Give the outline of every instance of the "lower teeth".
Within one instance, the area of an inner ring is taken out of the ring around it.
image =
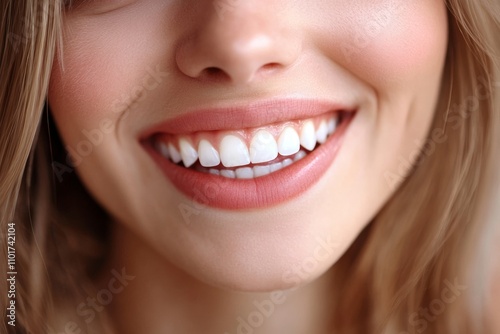
[[[204,167],[197,163],[193,168],[200,172],[207,173],[224,177],[228,178],[247,179],[251,179],[267,175],[282,169],[305,157],[308,153],[302,150],[292,156],[287,158],[281,159],[281,161],[262,165],[247,166],[238,168],[229,169],[221,168],[222,169],[214,168],[208,168]]]

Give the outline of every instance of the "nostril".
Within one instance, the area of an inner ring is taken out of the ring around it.
[[[197,78],[203,81],[224,82],[235,80],[234,75],[233,77],[225,70],[215,66],[211,66],[203,69],[203,70]],[[272,62],[261,66],[254,74],[258,74],[266,76],[278,71],[283,68],[283,65],[277,62]],[[253,76],[249,73],[243,73],[249,77]],[[238,72],[234,70],[235,71],[229,72],[235,74]]]
[[[223,72],[222,70],[216,67],[209,67],[205,69],[206,74],[209,75],[220,75],[221,72]]]
[[[275,63],[269,63],[264,65],[260,68],[258,72],[262,73],[260,74],[268,75],[272,74],[283,68],[283,65],[279,63],[273,62]]]
[[[276,63],[270,63],[263,66],[262,67],[263,70],[275,70],[281,67],[282,65],[278,63],[274,62]]]
[[[201,79],[207,79],[217,81],[222,81],[229,80],[231,79],[229,75],[223,70],[217,67],[206,67],[202,72],[200,76]]]

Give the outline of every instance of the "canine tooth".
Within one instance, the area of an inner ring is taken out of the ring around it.
[[[240,138],[233,135],[226,135],[222,140],[220,146],[220,157],[222,164],[226,167],[233,167],[246,165],[250,163],[250,157],[248,149],[246,145]]]
[[[166,144],[163,142],[156,142],[154,146],[155,146],[156,151],[165,158],[168,159],[169,157],[169,152],[167,144]]]
[[[169,153],[170,157],[175,164],[179,163],[182,159],[182,158],[179,152],[172,143],[169,143],[168,146]]]
[[[316,144],[316,135],[314,125],[312,121],[306,121],[303,125],[301,130],[300,141],[301,145],[306,149],[310,151],[311,151],[315,148]]]
[[[336,129],[337,125],[337,119],[333,117],[329,120],[327,127],[328,127],[328,135],[330,135],[334,133]]]
[[[198,148],[198,152],[200,163],[202,166],[207,167],[212,167],[216,166],[220,164],[220,158],[219,154],[215,148],[208,141],[204,139],[200,141]]]
[[[302,159],[308,154],[305,151],[301,150],[295,155],[294,160],[295,161],[297,161]]]
[[[216,169],[209,169],[209,174],[218,175],[220,175],[220,170]]]
[[[243,167],[235,170],[236,176],[236,178],[241,179],[252,179],[254,176],[253,168],[249,167]]]
[[[271,168],[268,164],[267,166],[254,166],[253,168],[254,176],[257,177],[267,175],[271,173]]]
[[[180,153],[185,167],[189,167],[193,165],[198,159],[198,154],[196,150],[194,148],[186,139],[183,138],[179,140]]]
[[[225,177],[228,178],[235,178],[236,176],[235,172],[233,170],[223,169],[220,171],[220,175]]]
[[[275,172],[283,168],[283,164],[280,162],[278,163],[272,164],[270,165],[270,169],[271,173],[274,172]]]
[[[325,121],[321,121],[321,122],[316,133],[317,141],[321,144],[325,143],[327,138],[328,130],[327,125]]]
[[[287,156],[292,155],[298,152],[300,148],[300,140],[299,136],[295,130],[291,127],[286,127],[282,132],[278,140],[278,148],[279,154],[283,156]]]
[[[283,168],[284,167],[286,167],[292,164],[293,162],[293,160],[289,158],[282,161]]]
[[[254,136],[251,141],[250,146],[250,161],[253,163],[259,163],[271,161],[275,159],[278,155],[278,146],[275,139],[268,131],[264,130],[259,130]]]

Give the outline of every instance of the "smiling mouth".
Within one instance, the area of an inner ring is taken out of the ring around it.
[[[165,159],[177,165],[204,173],[219,175],[226,178],[249,179],[265,176],[276,172],[306,157],[318,147],[326,142],[329,137],[335,133],[338,127],[346,117],[346,112],[339,111],[337,112],[330,112],[311,118],[277,123],[261,127],[229,131],[213,131],[179,135],[165,134],[156,134],[151,137],[151,144],[155,151]]]
[[[233,210],[259,208],[275,205],[299,196],[304,193],[320,180],[332,164],[342,144],[344,136],[357,111],[356,107],[312,100],[275,100],[256,103],[241,107],[198,110],[194,112],[187,112],[180,116],[157,125],[144,132],[139,138],[140,143],[153,159],[172,185],[193,201],[217,208]]]

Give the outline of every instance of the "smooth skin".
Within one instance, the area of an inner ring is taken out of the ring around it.
[[[328,281],[330,269],[397,189],[384,175],[388,172],[401,173],[401,161],[410,159],[429,131],[439,90],[447,44],[447,17],[444,1],[426,0],[313,0],[198,1],[174,0],[110,0],[76,4],[66,13],[63,59],[57,59],[53,68],[49,96],[50,107],[65,145],[75,151],[92,131],[104,134],[77,165],[78,174],[89,191],[110,214],[114,222],[113,252],[108,263],[109,270],[125,267],[127,273],[136,277],[108,306],[120,333],[159,333],[167,331],[182,333],[236,333],[241,319],[247,319],[257,308],[254,301],[271,300],[276,307],[259,327],[259,333],[328,333],[328,303],[335,298]],[[194,108],[227,106],[266,99],[297,97],[354,101],[358,110],[335,160],[320,182],[299,197],[277,206],[243,211],[225,211],[204,206],[187,220],[179,211],[180,204],[192,205],[192,201],[174,188],[138,142],[139,133],[158,123]],[[275,300],[271,298],[269,291],[296,288]]]

